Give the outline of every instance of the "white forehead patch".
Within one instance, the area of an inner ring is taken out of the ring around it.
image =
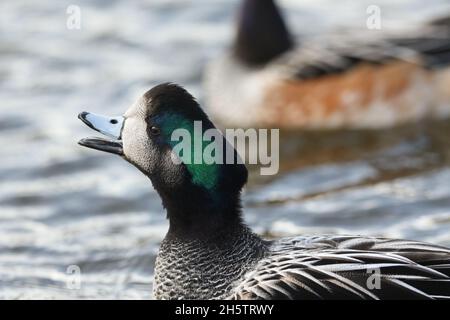
[[[138,118],[144,118],[146,113],[146,100],[144,97],[140,97],[135,103],[131,105],[125,113],[124,116],[127,118],[137,117]]]

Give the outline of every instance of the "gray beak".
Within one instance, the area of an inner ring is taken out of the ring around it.
[[[121,139],[121,134],[125,120],[123,116],[111,117],[107,117],[87,112],[83,112],[79,114],[78,118],[91,128],[113,139],[97,138],[86,138],[79,141],[80,145],[90,148],[119,155],[123,155],[123,147]]]

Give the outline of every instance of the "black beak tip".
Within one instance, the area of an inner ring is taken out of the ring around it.
[[[84,138],[80,140],[79,139],[78,144],[82,146],[86,146],[86,139]]]
[[[78,118],[89,127],[94,130],[99,131],[99,130],[92,125],[87,119],[87,117],[89,114],[89,112],[84,111],[80,113],[79,112]]]
[[[89,113],[85,111],[84,111],[80,113],[79,112],[78,117],[79,119],[85,121],[86,119],[86,117]]]

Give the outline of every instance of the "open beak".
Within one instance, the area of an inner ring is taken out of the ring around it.
[[[91,128],[113,139],[100,138],[96,137],[90,138],[85,138],[79,141],[80,145],[90,148],[119,155],[123,155],[123,147],[121,139],[121,135],[125,119],[121,116],[113,117],[107,117],[87,112],[83,112],[78,115],[78,118]]]

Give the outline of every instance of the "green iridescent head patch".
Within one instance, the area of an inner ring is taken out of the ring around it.
[[[155,121],[160,126],[162,139],[172,147],[173,154],[178,158],[174,159],[183,162],[192,177],[192,183],[210,190],[215,188],[219,180],[220,170],[220,165],[204,159],[204,153],[214,153],[221,148],[221,144],[216,145],[217,139],[211,141],[203,140],[204,132],[201,121],[194,121],[187,118],[182,115],[166,113],[157,117]]]

